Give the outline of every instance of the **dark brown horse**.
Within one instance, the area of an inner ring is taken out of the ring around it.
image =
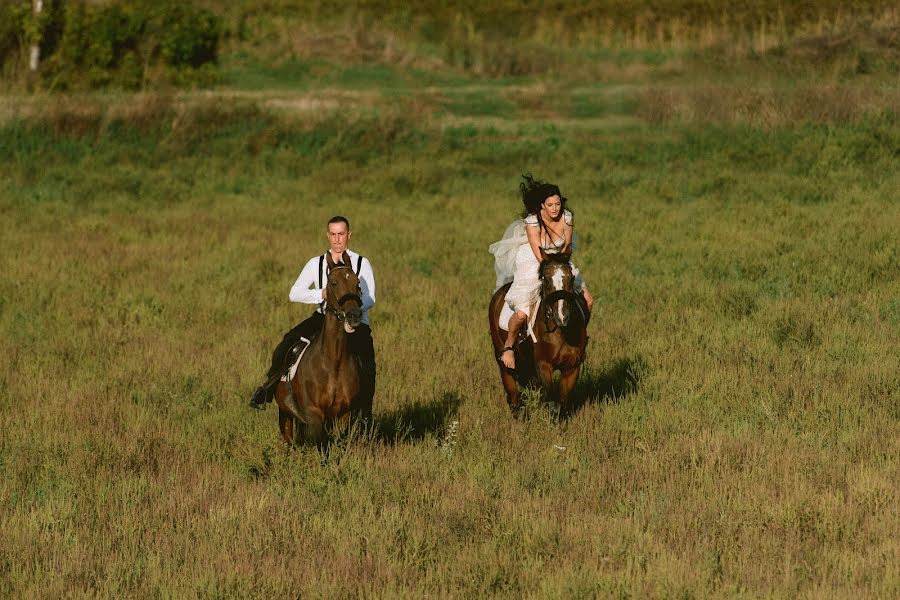
[[[361,322],[362,315],[359,279],[351,267],[349,255],[344,251],[341,264],[336,264],[327,252],[328,269],[326,301],[323,330],[310,343],[289,385],[282,381],[277,386],[275,396],[279,409],[279,425],[284,440],[292,445],[295,441],[295,425],[305,425],[306,441],[322,444],[326,424],[332,426],[338,420],[345,424],[349,419],[351,411],[367,414],[372,408],[358,406],[360,391],[360,371],[357,359],[349,352],[349,335]]]
[[[539,383],[545,400],[551,397],[554,371],[560,371],[559,392],[559,406],[562,411],[567,411],[569,397],[576,384],[585,355],[589,314],[581,295],[574,292],[574,277],[568,254],[545,254],[541,251],[543,259],[539,268],[541,284],[540,302],[534,308],[537,312],[533,328],[537,343],[527,336],[515,348],[516,369],[512,371],[498,361],[502,383],[506,392],[509,406],[514,415],[520,411],[519,387]],[[489,306],[489,322],[495,357],[503,350],[508,333],[499,326],[498,320],[510,283],[495,291]]]

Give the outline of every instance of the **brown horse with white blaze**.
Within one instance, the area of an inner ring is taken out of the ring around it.
[[[520,409],[519,387],[539,382],[545,400],[550,397],[553,384],[553,372],[560,371],[559,404],[562,411],[567,410],[569,398],[577,382],[585,355],[589,314],[582,296],[574,291],[574,278],[569,253],[547,254],[542,251],[542,261],[539,268],[541,286],[540,301],[534,309],[538,312],[534,320],[533,330],[536,343],[527,335],[515,348],[516,370],[511,370],[498,360],[502,384],[506,392],[508,405],[515,416]],[[503,350],[508,333],[499,326],[499,317],[510,284],[506,284],[495,292],[489,305],[489,322],[495,357]]]
[[[324,441],[325,425],[333,425],[336,421],[347,422],[352,411],[368,416],[371,412],[371,406],[359,406],[360,388],[360,369],[358,361],[349,351],[349,335],[361,324],[362,315],[359,279],[352,269],[349,255],[344,251],[341,264],[334,263],[330,253],[326,253],[328,268],[323,330],[313,339],[306,350],[294,376],[289,383],[282,381],[277,386],[275,396],[279,409],[279,426],[284,440],[289,444],[295,443],[295,423],[305,425],[306,440],[320,444]]]

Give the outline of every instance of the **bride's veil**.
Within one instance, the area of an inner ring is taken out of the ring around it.
[[[490,245],[489,252],[495,256],[495,263],[496,281],[495,290],[512,281],[515,270],[516,253],[521,245],[527,243],[527,237],[524,220],[518,219],[509,225],[501,240]]]

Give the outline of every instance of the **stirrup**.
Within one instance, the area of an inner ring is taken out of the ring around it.
[[[516,338],[516,345],[520,344],[526,340],[529,336],[529,330],[527,322],[517,333]]]

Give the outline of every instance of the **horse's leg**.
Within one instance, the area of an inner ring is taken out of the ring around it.
[[[307,442],[316,444],[317,446],[321,446],[324,440],[324,415],[320,410],[311,408],[305,412],[305,418],[304,437]]]
[[[559,385],[559,392],[561,408],[564,413],[568,413],[569,407],[569,400],[571,392],[574,390],[581,370],[581,364],[579,363],[576,367],[561,373]]]
[[[351,411],[347,411],[335,419],[334,420],[331,427],[333,436],[336,431],[339,436],[347,436],[351,429],[351,422],[356,423],[360,421],[358,419],[353,417]]]
[[[519,389],[516,379],[504,365],[498,362],[501,377],[501,381],[507,396],[507,402],[512,414],[518,416],[521,406],[519,398]]]
[[[294,445],[295,441],[294,430],[294,417],[288,412],[283,410],[279,410],[279,427],[285,442],[290,446]]]
[[[275,399],[279,412],[279,430],[285,443],[292,447],[295,443],[295,422],[294,417],[287,402],[287,399],[289,395],[287,382],[279,381],[275,389]]]
[[[536,368],[541,387],[542,390],[545,396],[545,400],[550,398],[552,393],[553,377],[553,367],[551,363],[547,362],[538,362]]]
[[[546,402],[552,400],[553,372],[553,367],[551,363],[542,361],[537,361],[536,368],[541,386],[542,400]]]

